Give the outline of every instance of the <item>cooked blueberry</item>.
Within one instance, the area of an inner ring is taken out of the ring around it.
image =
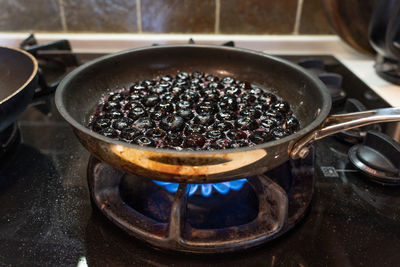
[[[164,75],[166,76],[162,76],[160,80],[166,82],[172,82],[173,80],[173,78],[169,75]]]
[[[134,139],[134,143],[140,146],[154,146],[154,142],[151,138],[144,136],[138,136]]]
[[[213,119],[210,115],[206,114],[199,114],[193,119],[194,123],[208,126],[208,125],[212,124],[214,120]]]
[[[161,95],[160,96],[160,100],[166,102],[176,102],[179,98],[179,96],[169,92],[165,93]]]
[[[139,129],[131,127],[127,127],[122,130],[121,129],[120,138],[122,141],[130,142],[134,140],[133,139],[137,136],[141,134],[141,131]]]
[[[258,128],[259,126],[256,120],[252,118],[248,117],[240,117],[240,118],[236,120],[235,125],[238,129],[245,130],[253,130]]]
[[[244,109],[239,112],[240,115],[242,116],[246,116],[257,119],[262,115],[262,112],[260,110],[252,108],[246,108],[248,109]]]
[[[285,122],[283,126],[284,129],[288,129],[292,132],[296,131],[297,129],[298,131],[299,125],[300,125],[298,120],[294,117],[292,116],[288,118]]]
[[[245,132],[236,130],[230,130],[226,133],[227,137],[228,137],[232,140],[245,140],[247,138],[247,134]]]
[[[233,129],[233,125],[231,123],[224,121],[220,122],[218,122],[213,125],[213,128],[220,131],[226,131],[232,129]]]
[[[204,72],[196,71],[192,72],[192,76],[191,74],[192,79],[195,78],[196,78],[200,79],[204,77]]]
[[[223,84],[228,85],[230,85],[235,83],[235,79],[231,77],[227,76],[229,77],[225,77],[221,80]]]
[[[154,127],[154,123],[153,122],[150,118],[146,117],[142,117],[138,119],[132,124],[137,128],[142,129],[148,129]]]
[[[187,90],[181,94],[181,100],[191,102],[189,103],[194,103],[198,101],[200,96],[198,95],[200,94],[193,90]]]
[[[179,109],[177,112],[178,116],[182,117],[185,121],[187,121],[193,118],[194,114],[192,110],[188,109]]]
[[[272,117],[273,118],[268,118],[261,120],[261,127],[265,128],[270,129],[274,127],[278,124],[278,120],[277,119]]]
[[[204,146],[205,142],[205,140],[204,136],[197,134],[194,134],[187,136],[184,143],[185,147],[196,148],[196,147],[200,147]]]
[[[196,110],[199,114],[207,113],[210,114],[215,113],[213,112],[217,110],[217,106],[214,102],[208,101],[202,101],[198,106]]]
[[[105,103],[104,102],[103,110],[106,111],[110,111],[116,109],[118,109],[122,106],[117,102],[113,101],[109,101]]]
[[[151,119],[155,121],[159,121],[166,116],[165,112],[161,111],[158,110],[157,112],[157,110],[149,113]]]
[[[136,84],[130,87],[130,92],[133,94],[143,94],[144,90],[145,92],[146,87],[142,85],[138,85]]]
[[[156,105],[159,101],[159,96],[155,94],[151,94],[153,95],[149,95],[145,97],[143,97],[142,102],[146,107],[152,107]]]
[[[276,96],[274,94],[265,92],[265,93],[262,94],[259,99],[260,99],[261,103],[263,103],[269,106],[273,105],[277,100]]]
[[[160,81],[159,85],[158,86],[164,90],[164,91],[170,89],[173,85],[173,83],[168,81],[162,81],[164,80]]]
[[[264,143],[270,140],[274,137],[270,132],[266,131],[254,131],[249,137],[249,138],[253,143],[258,144]]]
[[[179,86],[174,86],[176,87],[172,87],[171,92],[172,94],[177,95],[181,94],[184,90],[183,88]]]
[[[201,125],[197,124],[193,124],[191,125],[187,125],[185,128],[185,133],[186,135],[197,134],[201,134],[205,132],[205,127]]]
[[[226,88],[226,95],[236,96],[237,95],[241,93],[241,90],[238,88],[234,86],[229,86],[231,87]]]
[[[160,111],[167,112],[172,112],[174,109],[174,105],[172,103],[168,102],[160,102],[156,107],[155,109]]]
[[[128,117],[134,120],[135,120],[142,117],[146,115],[146,112],[144,108],[139,106],[136,107],[132,109],[128,112]]]
[[[218,130],[211,130],[206,133],[206,137],[213,140],[217,140],[223,138],[224,138],[224,133],[222,131]]]
[[[290,110],[290,106],[289,105],[286,101],[280,101],[278,102],[273,105],[274,109],[275,109],[280,112],[282,113],[286,113]]]
[[[253,89],[249,90],[249,93],[255,95],[259,95],[263,93],[263,92],[260,88],[254,87],[256,88],[251,88]]]
[[[177,105],[179,109],[189,109],[191,107],[191,103],[188,101],[179,101]]]
[[[124,105],[124,109],[127,110],[131,110],[137,107],[139,107],[143,108],[143,105],[138,101],[131,101],[129,102]]]
[[[166,134],[167,133],[163,130],[159,128],[153,128],[155,129],[150,129],[146,132],[146,136],[154,138],[161,138],[165,136]]]
[[[112,125],[114,129],[120,130],[120,131],[132,125],[133,121],[132,119],[128,118],[120,118],[115,120]]]
[[[159,95],[165,92],[166,90],[165,88],[160,85],[157,85],[153,87],[150,92],[153,94],[155,94]]]
[[[216,142],[212,142],[206,145],[205,149],[208,150],[217,150],[224,149],[225,145],[223,141],[221,140],[217,140]]]
[[[191,88],[193,85],[193,89],[199,89],[199,86],[198,86],[201,81],[200,79],[196,78],[192,78],[191,83]]]
[[[288,129],[285,130],[285,129],[280,126],[277,127],[272,131],[272,135],[276,138],[274,139],[280,139],[286,136],[290,135],[290,133]]]
[[[180,146],[182,144],[183,140],[183,139],[179,134],[173,133],[169,133],[171,134],[168,134],[165,140],[166,141],[168,145],[175,146]]]
[[[127,100],[131,102],[135,102],[140,101],[143,97],[142,95],[134,93],[135,94],[130,94],[127,98]]]
[[[235,120],[237,117],[238,116],[234,113],[230,111],[223,110],[219,112],[216,115],[216,117],[220,120]]]
[[[213,89],[223,89],[224,87],[224,85],[218,82],[212,82],[208,84],[208,88]]]
[[[236,111],[237,109],[237,100],[234,98],[229,96],[225,96],[220,99],[219,106],[221,110],[227,110]]]
[[[281,120],[283,118],[283,114],[281,113],[275,109],[270,109],[263,115],[267,118],[273,118],[279,120]]]
[[[160,125],[161,128],[167,131],[174,131],[174,132],[182,130],[184,126],[184,122],[183,118],[175,115],[170,115],[168,116],[167,116],[161,120]]]
[[[188,86],[188,82],[185,80],[179,80],[175,81],[174,85],[177,87],[186,88]]]
[[[249,145],[249,144],[242,140],[234,140],[236,141],[231,141],[227,143],[226,148],[236,148],[245,147]]]
[[[152,87],[155,83],[154,81],[150,80],[145,80],[143,81],[139,84],[147,88]]]
[[[206,78],[207,81],[210,82],[218,82],[219,80],[220,79],[216,76],[212,75],[208,75]]]
[[[241,95],[241,98],[242,102],[246,103],[250,104],[248,103],[252,104],[256,102],[257,98],[255,95],[251,94],[249,94],[245,93]]]
[[[241,82],[237,85],[242,89],[247,90],[251,89],[251,84],[249,82],[245,81],[243,82]]]
[[[108,128],[111,124],[111,120],[106,118],[101,117],[97,119],[96,119],[92,126],[92,129],[97,132],[101,131],[106,128]]]
[[[112,101],[117,102],[121,101],[125,98],[124,97],[122,94],[118,93],[111,93],[109,96],[108,101]]]
[[[190,77],[188,73],[186,72],[180,72],[176,75],[176,79],[186,80],[187,79]]]
[[[100,130],[100,134],[101,134],[107,137],[114,138],[118,137],[118,133],[115,129],[111,128],[107,128],[103,129],[101,132]]]
[[[114,119],[121,118],[123,117],[123,113],[121,111],[117,110],[110,110],[112,111],[107,111],[109,112],[105,113],[105,117],[109,119]]]

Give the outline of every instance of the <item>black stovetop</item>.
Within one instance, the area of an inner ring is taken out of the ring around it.
[[[86,173],[89,154],[80,144],[69,127],[56,110],[52,94],[35,100],[18,120],[23,141],[16,152],[1,162],[0,175],[0,265],[25,266],[75,266],[79,263],[86,263],[90,266],[173,266],[182,265],[195,266],[208,265],[237,266],[242,265],[283,266],[397,266],[400,261],[400,188],[378,185],[366,180],[364,175],[354,169],[347,158],[347,152],[351,145],[343,143],[334,137],[329,137],[315,144],[315,154],[316,188],[309,212],[302,222],[289,232],[275,240],[250,250],[226,254],[201,256],[180,254],[157,250],[131,237],[111,223],[91,205],[87,184]],[[317,56],[325,60],[327,70],[344,74],[343,87],[349,97],[356,97],[369,108],[389,106],[332,56]],[[290,60],[297,61],[305,56],[289,56]]]

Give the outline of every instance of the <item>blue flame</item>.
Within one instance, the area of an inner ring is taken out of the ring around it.
[[[205,197],[209,197],[213,192],[213,190],[221,194],[227,194],[231,190],[237,191],[241,189],[245,182],[247,182],[247,179],[240,179],[232,181],[218,183],[208,184],[192,184],[188,185],[188,193],[190,197],[198,191]],[[173,193],[177,192],[179,185],[178,183],[174,183],[158,181],[154,180],[153,182],[160,186],[164,187],[168,192]]]

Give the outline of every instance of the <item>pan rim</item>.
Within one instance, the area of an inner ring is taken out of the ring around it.
[[[29,85],[30,82],[34,79],[37,74],[38,68],[38,63],[34,56],[27,52],[21,49],[12,47],[4,46],[0,46],[0,49],[6,49],[13,50],[20,53],[24,54],[26,56],[32,61],[33,65],[33,69],[31,74],[29,77],[22,86],[21,86],[11,94],[4,98],[5,99],[0,100],[0,105],[7,101],[17,94]]]
[[[301,67],[293,63],[281,58],[269,55],[263,52],[242,48],[213,45],[191,44],[168,44],[164,45],[149,46],[126,50],[121,51],[103,56],[88,62],[80,66],[72,71],[62,80],[57,88],[55,96],[55,103],[58,110],[63,117],[71,126],[88,135],[103,142],[113,145],[118,145],[134,149],[167,154],[192,155],[197,155],[202,154],[207,155],[224,154],[240,152],[245,152],[260,149],[267,149],[290,141],[299,139],[312,131],[322,124],[329,114],[331,107],[331,98],[325,85],[317,78],[308,73]],[[183,149],[184,150],[178,150],[163,148],[145,147],[121,141],[103,136],[91,130],[74,119],[67,110],[63,102],[63,93],[72,79],[82,71],[98,63],[114,57],[122,56],[126,54],[153,49],[164,49],[166,48],[184,48],[215,49],[242,52],[267,58],[276,61],[296,70],[313,82],[319,89],[322,96],[322,107],[314,120],[303,128],[293,134],[280,139],[271,141],[257,145],[238,148],[232,148],[217,150],[203,150],[195,151]],[[290,150],[290,142],[289,147]]]

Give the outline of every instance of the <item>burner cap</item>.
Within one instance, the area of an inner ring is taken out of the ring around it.
[[[328,91],[331,96],[333,105],[337,105],[343,103],[346,97],[346,93],[343,91],[342,86],[342,81],[343,79],[341,75],[334,73],[322,73],[318,75],[318,77],[327,87]]]
[[[363,144],[353,146],[349,151],[349,158],[353,165],[366,174],[371,180],[382,184],[395,185],[400,185],[400,144],[398,143],[388,136],[382,133],[374,131],[368,131]]]
[[[308,58],[299,61],[298,64],[299,65],[314,74],[317,75],[324,72],[324,61],[320,59],[312,58]]]
[[[372,124],[366,126],[352,129],[340,132],[338,134],[334,135],[339,139],[348,143],[353,144],[357,144],[363,140],[366,135],[366,132],[370,130],[379,131],[380,133],[381,129],[381,128],[379,124]],[[339,114],[345,113],[349,113],[363,111],[367,110],[365,106],[359,101],[356,99],[352,98],[348,98],[345,104],[344,109],[339,112]]]

